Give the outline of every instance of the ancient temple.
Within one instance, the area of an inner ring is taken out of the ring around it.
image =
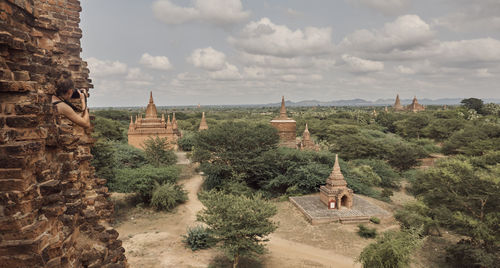
[[[173,112],[172,125],[173,131],[180,139],[182,136],[182,134],[178,127],[177,121],[175,116],[175,112]]]
[[[152,91],[150,94],[150,99],[146,109],[146,114],[144,119],[141,114],[137,116],[135,122],[131,119],[128,132],[128,144],[137,148],[141,149],[146,139],[158,137],[167,139],[168,149],[177,149],[177,144],[178,136],[175,131],[169,115],[166,122],[163,113],[161,118],[158,118],[157,114],[157,110],[153,100]],[[175,120],[175,127],[179,133],[177,123]]]
[[[398,93],[396,97],[395,104],[393,106],[394,111],[403,111],[406,109],[401,105],[399,95]]]
[[[425,108],[423,105],[419,104],[417,99],[416,96],[414,97],[412,102],[410,105],[406,106],[402,106],[400,102],[399,95],[399,93],[396,98],[395,104],[393,106],[394,111],[406,111],[417,112],[425,110]]]
[[[199,127],[199,131],[208,129],[208,127],[205,116],[205,112],[202,112],[202,117]]]
[[[313,140],[311,139],[311,135],[308,129],[308,124],[306,123],[305,129],[303,133],[301,141],[299,145],[300,149],[303,150],[310,150],[319,151],[319,146],[315,144]]]
[[[425,107],[423,105],[419,104],[417,99],[416,96],[413,99],[412,103],[406,107],[406,110],[409,111],[416,112],[425,110]]]
[[[340,168],[338,161],[338,155],[336,155],[334,166],[332,172],[326,181],[326,185],[320,187],[320,198],[321,202],[325,204],[329,209],[351,209],[353,205],[353,190],[348,188],[345,180]]]
[[[280,146],[284,147],[295,148],[297,147],[296,140],[296,121],[291,118],[287,117],[284,97],[283,95],[282,99],[280,111],[280,115],[274,119],[270,121],[271,125],[277,129],[280,139]]]

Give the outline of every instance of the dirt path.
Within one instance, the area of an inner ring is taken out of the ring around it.
[[[332,250],[327,250],[321,249],[308,245],[291,241],[275,235],[272,235],[268,244],[268,248],[270,253],[264,263],[265,267],[333,267],[337,268],[352,267],[361,267],[359,263],[355,264],[352,258],[337,254],[337,253]]]

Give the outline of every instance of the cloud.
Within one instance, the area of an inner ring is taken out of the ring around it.
[[[386,23],[382,29],[367,30],[367,29],[358,30],[344,38],[340,45],[343,49],[358,50],[362,51],[379,52],[403,51],[413,49],[417,47],[426,45],[434,38],[435,34],[431,29],[430,25],[425,22],[417,15],[405,15],[397,18],[394,22]]]
[[[158,0],[152,5],[154,16],[158,19],[168,24],[180,24],[193,21],[197,21],[217,25],[225,25],[237,23],[245,20],[249,17],[250,13],[249,11],[244,11],[240,0],[196,0],[193,6],[187,7],[181,7],[167,0]]]
[[[127,65],[119,61],[100,60],[91,56],[90,58],[86,59],[90,73],[92,77],[104,77],[113,75],[124,74],[127,72]]]
[[[145,53],[141,56],[140,63],[142,64],[149,68],[153,69],[162,70],[168,70],[172,69],[172,66],[167,56],[153,56],[147,53]]]
[[[287,8],[286,10],[286,14],[287,14],[293,17],[298,17],[303,16],[303,13],[294,9],[290,8]]]
[[[228,42],[240,50],[250,54],[263,55],[269,55],[277,57],[285,57],[290,58],[305,55],[317,55],[326,54],[332,51],[333,47],[331,36],[331,27],[321,28],[307,27],[302,30],[300,29],[293,31],[284,25],[277,25],[273,23],[267,18],[262,18],[261,20],[248,23],[237,37],[232,36],[228,38]]]
[[[225,67],[223,69],[209,73],[210,78],[214,79],[215,80],[238,80],[242,78],[241,74],[239,72],[238,68],[234,65],[227,63],[225,63]]]
[[[204,69],[210,71],[215,71],[220,70],[226,67],[226,58],[225,54],[212,48],[213,47],[206,47],[208,48],[195,49],[192,53],[186,60],[191,63],[196,67]]]
[[[414,74],[416,73],[415,70],[409,67],[406,67],[402,65],[400,65],[395,68],[397,72],[401,73],[402,74]]]
[[[435,24],[452,30],[458,32],[474,32],[478,31],[485,32],[500,32],[500,1],[496,0],[484,0],[478,1],[466,0],[456,0],[452,3],[460,5],[458,10],[433,20]]]
[[[365,73],[382,71],[384,68],[384,63],[382,62],[374,61],[363,59],[345,54],[341,56],[343,60],[349,67],[348,69],[352,72],[357,73]]]
[[[143,73],[140,68],[130,68],[125,78],[126,79],[126,83],[131,84],[138,86],[145,86],[152,85],[152,81],[154,80],[153,76],[150,75],[146,73]]]
[[[389,15],[394,15],[402,12],[407,9],[410,5],[410,0],[348,0],[348,1],[359,5],[364,6],[382,13],[382,14]]]
[[[492,38],[485,38],[481,39],[476,39],[456,41],[449,41],[440,43],[437,55],[440,60],[447,63],[469,64],[469,65],[481,63],[500,62],[500,41]]]

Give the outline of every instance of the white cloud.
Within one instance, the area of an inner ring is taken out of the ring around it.
[[[147,73],[143,73],[140,68],[130,68],[125,78],[126,79],[126,83],[131,84],[138,86],[145,86],[152,85],[153,77]]]
[[[262,80],[267,78],[267,72],[265,68],[254,66],[249,66],[251,67],[246,67],[242,70],[244,70],[245,77],[248,79],[251,79]]]
[[[294,9],[290,8],[287,8],[286,11],[287,14],[294,17],[299,17],[303,15],[303,13]]]
[[[91,56],[90,58],[86,59],[90,73],[91,77],[104,77],[113,75],[124,74],[127,72],[127,65],[119,61],[100,60]]]
[[[167,0],[158,0],[152,4],[153,12],[156,18],[168,24],[180,24],[192,21],[196,21],[205,22],[217,25],[224,25],[236,23],[245,20],[249,17],[250,13],[249,11],[244,11],[240,0],[196,0],[193,6],[185,7],[179,6]]]
[[[288,82],[295,82],[297,81],[297,77],[294,75],[293,75],[287,74],[289,75],[285,75],[281,76],[281,81]]]
[[[415,70],[409,67],[406,67],[402,65],[400,65],[395,68],[397,72],[401,73],[402,74],[414,74],[416,73]]]
[[[250,54],[265,55],[270,55],[278,57],[295,57],[303,55],[316,55],[325,54],[331,52],[333,47],[331,36],[331,27],[321,28],[307,27],[302,30],[300,29],[293,31],[285,25],[277,25],[273,23],[267,18],[263,18],[259,21],[252,21],[246,25],[239,36],[235,37],[229,37],[228,41],[238,49]]]
[[[347,65],[348,65],[351,72],[360,73],[376,72],[381,71],[384,69],[384,63],[382,62],[368,60],[345,54],[341,56],[343,57],[342,58]]]
[[[242,77],[237,67],[228,63],[225,63],[225,67],[223,69],[216,71],[212,72],[211,71],[209,75],[212,79],[217,80],[238,80],[242,78]]]
[[[407,9],[410,5],[410,0],[349,0],[347,1],[351,2],[373,9],[382,13],[386,15],[392,15],[397,14]]]
[[[167,56],[153,56],[147,53],[145,53],[141,56],[140,63],[142,64],[149,68],[153,69],[164,70],[168,70],[172,69],[172,66]]]
[[[417,47],[426,45],[428,43],[434,38],[435,34],[431,29],[430,25],[425,22],[417,15],[405,15],[397,18],[394,22],[386,23],[382,29],[367,30],[365,29],[356,31],[344,38],[340,45],[343,49],[352,50],[356,50],[374,52],[380,52],[403,51],[413,49]]]
[[[439,59],[447,63],[462,63],[473,64],[493,62],[500,62],[500,41],[492,38],[485,38],[483,39],[478,39],[444,42],[440,43],[438,50]]]
[[[492,76],[494,75],[490,73],[488,69],[484,68],[482,69],[478,69],[476,72],[477,77],[484,78],[494,77]]]
[[[479,1],[465,0],[456,0],[452,3],[460,5],[459,10],[433,20],[435,24],[459,32],[474,32],[478,31],[485,32],[489,31],[494,32],[500,32],[500,1],[496,0],[483,0]]]
[[[206,47],[208,48],[195,49],[192,53],[186,60],[191,63],[196,67],[211,71],[215,71],[220,70],[226,67],[226,59],[225,54],[212,48],[213,47]]]

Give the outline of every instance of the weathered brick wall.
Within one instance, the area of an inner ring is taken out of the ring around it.
[[[95,178],[93,169],[90,165],[90,147],[93,141],[89,134],[91,130],[85,130],[64,119],[57,125],[55,112],[50,99],[55,92],[55,83],[63,71],[70,71],[77,87],[87,89],[91,87],[86,64],[80,57],[80,40],[82,33],[79,27],[80,2],[76,0],[0,0],[0,267],[126,267],[126,261],[117,232],[107,225],[113,214],[113,207],[109,200],[105,180]]]

